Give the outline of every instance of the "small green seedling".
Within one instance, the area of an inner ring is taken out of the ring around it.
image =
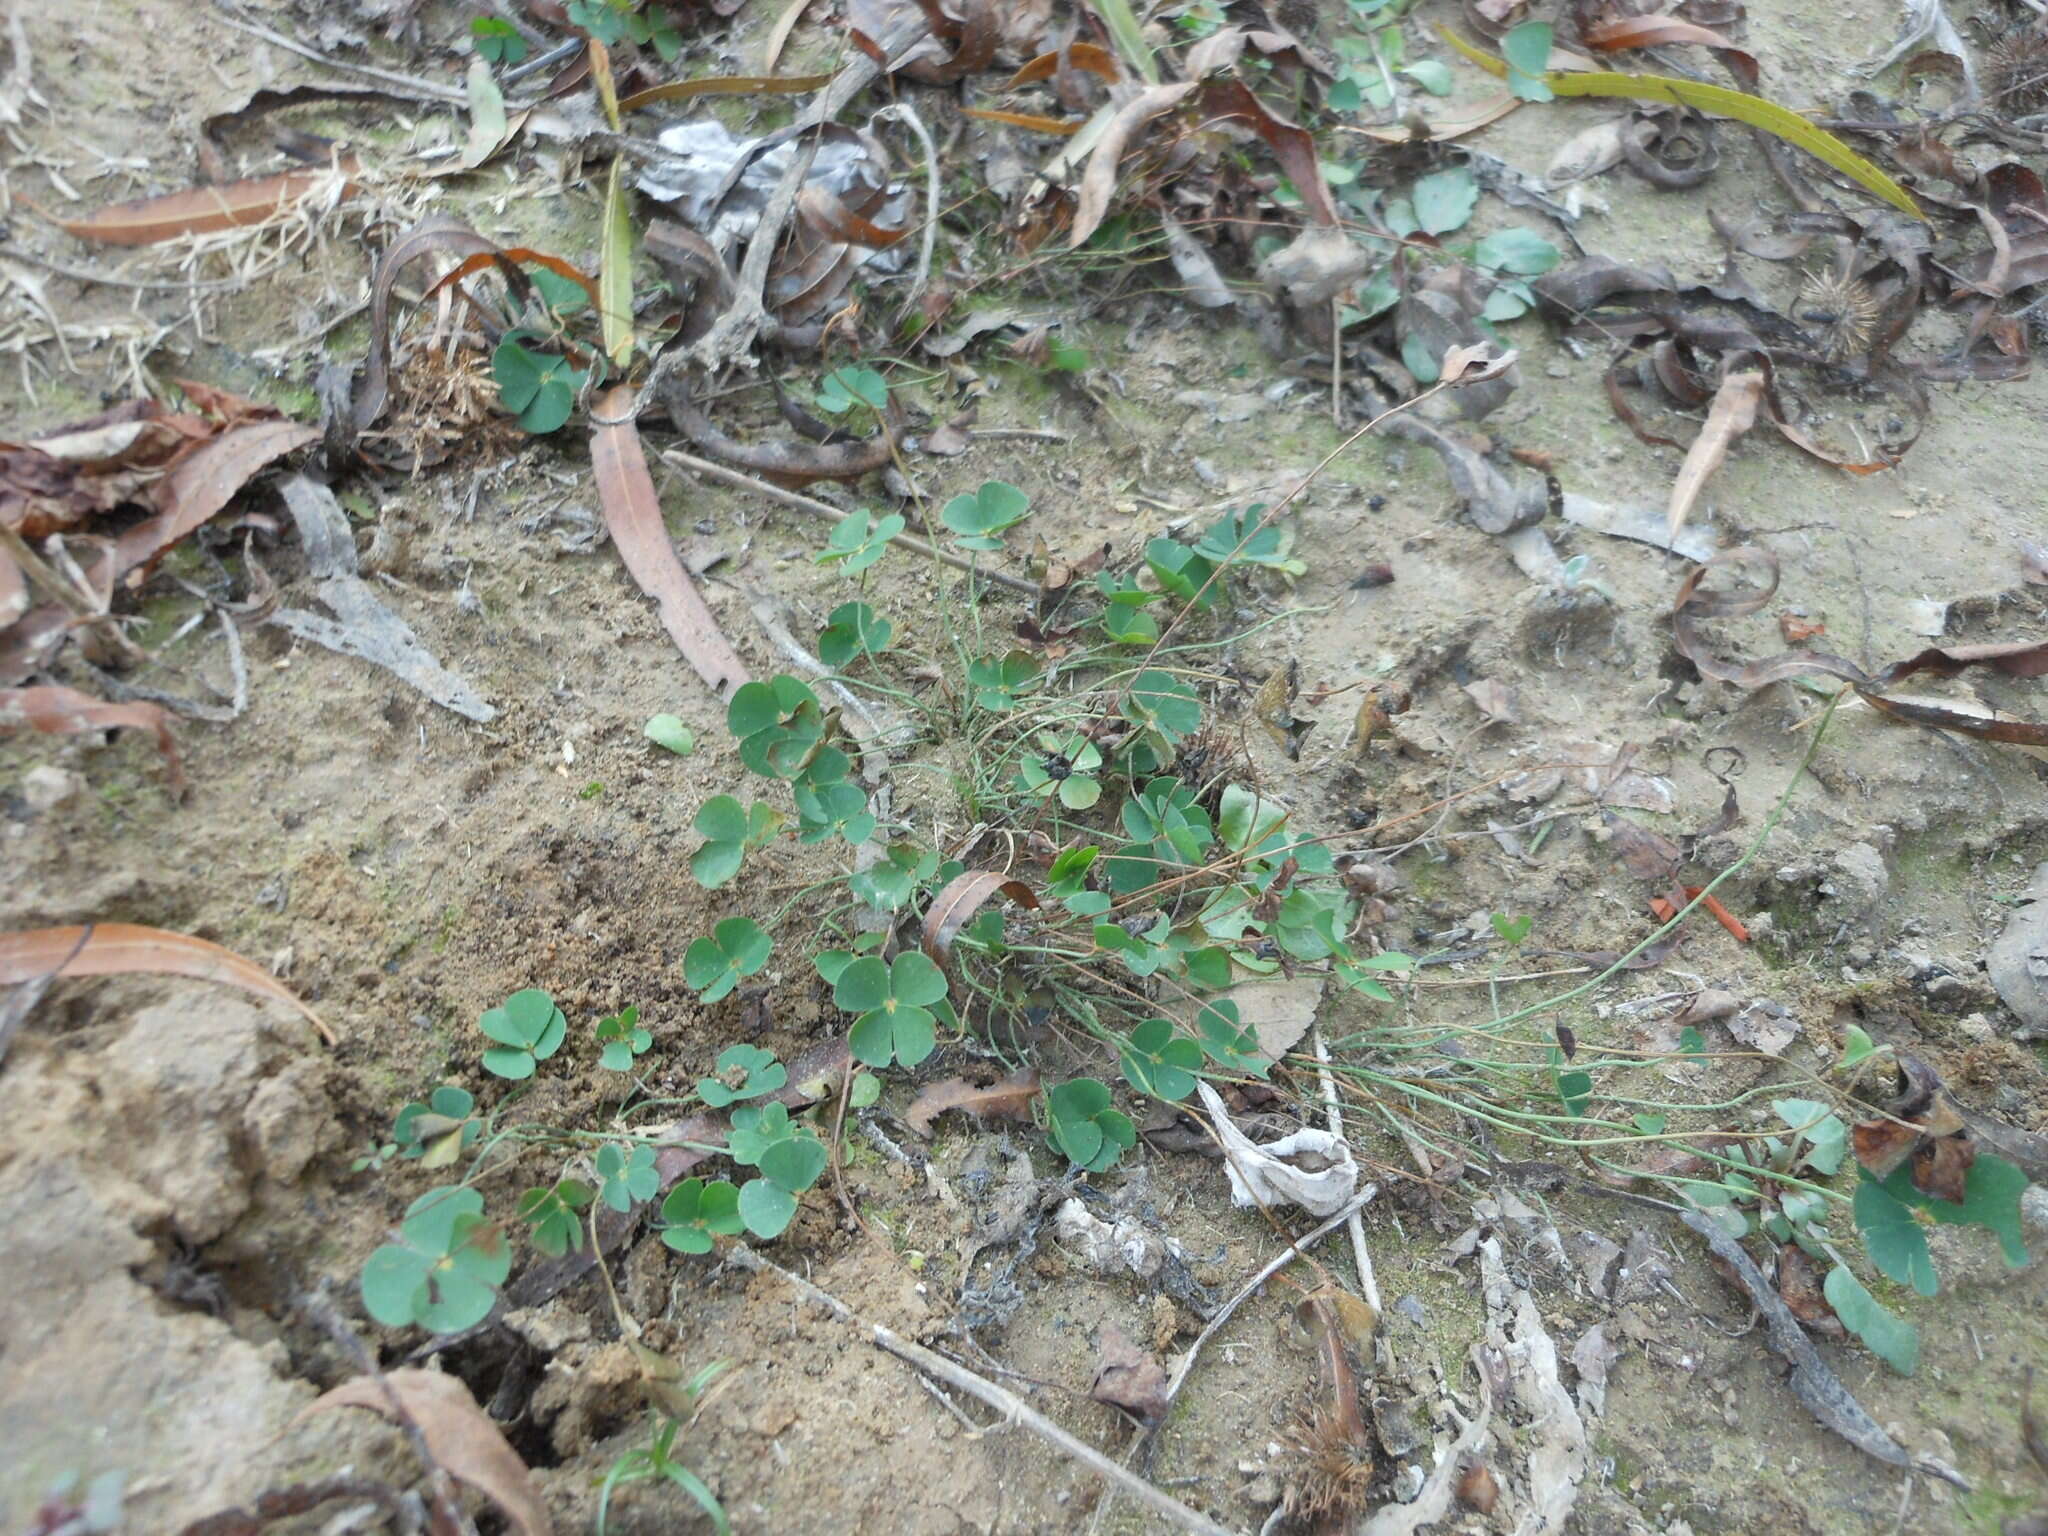
[[[379,1143],[373,1138],[364,1152],[351,1159],[350,1172],[381,1171],[386,1162],[399,1155],[399,1145],[395,1142]]]
[[[1138,1092],[1171,1101],[1180,1101],[1193,1092],[1205,1057],[1202,1048],[1196,1041],[1177,1034],[1170,1020],[1155,1017],[1139,1023],[1126,1038],[1119,1057],[1124,1078]]]
[[[701,1100],[709,1107],[723,1108],[742,1100],[764,1097],[779,1090],[787,1084],[787,1070],[776,1058],[773,1052],[741,1042],[728,1047],[715,1060],[714,1075],[697,1080],[696,1090]]]
[[[1291,533],[1277,523],[1260,527],[1266,506],[1256,504],[1222,518],[1205,533],[1194,547],[1195,553],[1218,569],[1231,565],[1255,565],[1297,578],[1306,574],[1307,564],[1291,556]]]
[[[818,655],[827,665],[836,669],[843,669],[857,659],[878,657],[889,647],[893,634],[893,625],[886,619],[879,617],[869,605],[856,601],[838,605],[827,617],[826,627],[819,634]]]
[[[1170,744],[1177,744],[1193,733],[1200,725],[1201,706],[1192,686],[1159,669],[1147,669],[1139,673],[1125,697],[1122,712],[1125,718],[1142,729],[1156,732]]]
[[[988,657],[971,662],[967,669],[967,682],[975,691],[974,696],[977,707],[992,711],[1006,711],[1017,706],[1020,693],[1039,677],[1042,665],[1029,653],[1020,649],[1010,651],[1000,658]]]
[[[834,985],[845,968],[856,959],[881,945],[886,936],[879,932],[869,932],[858,935],[849,941],[851,948],[819,951],[813,958],[813,965],[827,985]]]
[[[424,1168],[448,1166],[481,1134],[481,1123],[473,1117],[474,1096],[456,1085],[443,1084],[435,1088],[424,1102],[409,1103],[398,1112],[393,1129],[394,1139],[404,1158],[420,1160]]]
[[[793,798],[799,813],[799,842],[814,845],[835,835],[856,846],[868,840],[877,829],[878,821],[870,810],[867,795],[854,784],[839,782],[816,789],[799,783],[793,789]]]
[[[597,1536],[607,1536],[608,1504],[618,1486],[663,1477],[685,1492],[707,1514],[719,1536],[730,1536],[730,1523],[718,1498],[699,1476],[673,1456],[672,1447],[682,1424],[677,1418],[662,1420],[648,1448],[623,1453],[608,1471],[601,1488],[596,1525]],[[698,1374],[686,1390],[693,1399],[701,1394],[712,1377],[725,1367],[722,1361]]]
[[[772,951],[772,940],[752,918],[736,917],[718,921],[711,936],[694,939],[684,956],[685,981],[700,994],[700,1000],[706,1003],[716,1002],[732,992],[740,980],[763,969]]]
[[[509,333],[493,352],[493,373],[505,408],[517,414],[521,428],[535,436],[555,432],[568,421],[578,396],[590,377],[588,371],[577,371],[566,358],[532,350],[525,343],[535,338],[532,332],[516,331]]]
[[[1090,739],[1077,733],[1063,737],[1053,731],[1037,733],[1038,752],[1025,754],[1020,764],[1017,787],[1042,799],[1057,797],[1061,805],[1074,811],[1093,807],[1101,797],[1101,785],[1095,776],[1104,762],[1100,751]]]
[[[575,280],[545,266],[536,266],[526,274],[545,307],[559,320],[570,317],[589,306],[589,297],[583,286]]]
[[[728,706],[727,727],[737,740],[741,760],[751,771],[769,777],[792,779],[803,772],[824,737],[824,714],[815,694],[802,682],[782,674],[766,681],[749,682],[736,690]]]
[[[1004,548],[1001,533],[1023,520],[1029,513],[1030,499],[1021,489],[1006,482],[989,480],[973,493],[964,493],[953,498],[942,510],[941,519],[947,528],[954,532],[961,547],[973,551],[995,551]]]
[[[411,1204],[401,1225],[398,1242],[379,1247],[366,1262],[360,1281],[365,1308],[376,1321],[395,1328],[416,1323],[436,1332],[455,1332],[484,1319],[511,1267],[510,1247],[497,1227],[483,1218],[483,1197],[475,1190],[459,1186],[446,1186],[426,1192]]]
[[[913,1067],[930,1054],[936,1042],[933,1007],[945,999],[949,989],[944,972],[920,951],[906,951],[889,963],[873,956],[858,958],[840,970],[834,988],[834,1001],[840,1008],[859,1015],[848,1033],[850,1055],[863,1064],[880,1069],[893,1063]]]
[[[483,1066],[496,1076],[516,1081],[532,1077],[538,1061],[548,1059],[559,1049],[566,1036],[566,1018],[548,994],[538,989],[524,989],[482,1015],[478,1024],[485,1036],[499,1043],[483,1053]]]
[[[745,809],[733,796],[720,795],[704,803],[692,824],[707,840],[691,856],[691,871],[698,884],[708,889],[720,887],[738,873],[748,852],[766,845],[782,827],[783,817],[770,806],[760,801]]]
[[[632,1069],[636,1058],[651,1048],[652,1033],[640,1024],[637,1006],[629,1006],[618,1013],[600,1020],[595,1027],[595,1037],[601,1044],[600,1065],[607,1070],[623,1073]]]
[[[888,407],[888,386],[883,376],[871,367],[855,364],[833,370],[821,378],[815,401],[819,409],[833,415],[842,415],[861,407],[879,413]]]
[[[1204,1053],[1217,1067],[1264,1078],[1270,1065],[1260,1054],[1255,1032],[1243,1025],[1238,1005],[1234,1000],[1225,998],[1207,1002],[1198,1013],[1196,1026],[1198,1039]]]
[[[1054,1086],[1046,1096],[1051,1142],[1072,1163],[1091,1172],[1104,1172],[1135,1144],[1136,1135],[1132,1120],[1112,1107],[1110,1089],[1093,1078],[1079,1078]]]
[[[578,1212],[592,1203],[596,1194],[585,1184],[575,1179],[563,1179],[553,1185],[530,1188],[521,1195],[517,1207],[517,1215],[532,1228],[531,1237],[536,1249],[548,1257],[559,1257],[572,1249],[581,1250],[584,1229]]]
[[[1212,581],[1216,566],[1189,546],[1169,537],[1159,536],[1149,540],[1144,553],[1147,565],[1164,594],[1179,603],[1193,604],[1200,610],[1212,609],[1218,598],[1217,584]]]
[[[652,46],[664,62],[672,62],[679,56],[682,45],[681,37],[667,11],[656,5],[639,6],[635,0],[568,0],[566,11],[570,24],[584,31],[594,40],[609,48],[627,40],[645,46]]]
[[[644,1144],[625,1146],[607,1144],[599,1149],[594,1160],[595,1169],[600,1181],[599,1195],[610,1208],[622,1212],[630,1211],[634,1204],[652,1199],[659,1189],[659,1173],[654,1149]]]
[[[765,1105],[740,1107],[732,1112],[727,1151],[737,1164],[757,1168],[761,1176],[748,1181],[739,1191],[738,1210],[748,1230],[765,1240],[780,1236],[794,1216],[800,1195],[814,1184],[829,1162],[823,1143],[808,1128],[792,1122],[784,1105],[771,1101]]]
[[[509,22],[497,17],[478,17],[471,20],[470,27],[473,45],[478,56],[491,63],[516,64],[525,58],[528,50],[525,40]]]
[[[661,1205],[662,1241],[677,1252],[697,1254],[712,1252],[715,1237],[737,1235],[746,1225],[739,1213],[739,1191],[732,1183],[721,1180],[708,1183],[700,1178],[691,1178],[673,1186]]]
[[[1090,888],[1088,878],[1101,853],[1099,846],[1085,845],[1064,850],[1056,856],[1047,873],[1046,896],[1059,902],[1071,914],[1078,917],[1095,917],[1107,912],[1113,901],[1108,893]]]
[[[677,715],[663,713],[652,716],[646,723],[643,733],[647,739],[679,756],[689,756],[694,750],[694,735]]]
[[[825,548],[812,558],[816,564],[843,564],[846,574],[858,574],[875,565],[886,553],[892,540],[905,530],[907,523],[902,515],[893,513],[877,518],[863,512],[848,516],[835,525]]]
[[[852,876],[848,882],[853,893],[877,911],[894,913],[909,902],[923,883],[933,878],[939,868],[938,853],[933,850],[907,841],[890,844],[883,859]]]

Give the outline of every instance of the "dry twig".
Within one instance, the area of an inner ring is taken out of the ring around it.
[[[876,1346],[945,1383],[973,1395],[1109,1482],[1112,1486],[1183,1529],[1205,1536],[1230,1536],[1229,1530],[1131,1473],[1036,1410],[1013,1393],[960,1364],[901,1337],[883,1325],[862,1318],[842,1301],[805,1279],[760,1256],[743,1243],[735,1243],[728,1253],[728,1259],[753,1272],[777,1274],[808,1300],[861,1328]]]

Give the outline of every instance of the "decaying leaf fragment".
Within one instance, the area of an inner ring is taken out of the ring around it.
[[[187,785],[168,713],[158,705],[143,702],[109,703],[67,687],[52,685],[0,690],[0,733],[25,727],[46,734],[67,735],[90,731],[130,728],[152,731],[165,763],[167,778],[174,797],[183,798]]]
[[[608,530],[628,570],[643,591],[656,600],[664,627],[695,671],[718,698],[727,699],[750,675],[685,570],[667,533],[631,409],[636,391],[620,384],[598,399],[591,445],[592,468]]]
[[[1674,481],[1668,505],[1665,538],[1667,546],[1674,544],[1705,484],[1722,463],[1734,441],[1748,431],[1754,423],[1764,387],[1764,374],[1759,370],[1740,370],[1725,375],[1716,391],[1706,422],[1694,441]]]
[[[1167,1373],[1155,1357],[1137,1347],[1113,1324],[1105,1323],[1099,1332],[1097,1368],[1089,1390],[1091,1399],[1124,1411],[1148,1427],[1160,1422],[1170,1401]]]
[[[324,1394],[298,1415],[294,1422],[339,1407],[362,1407],[388,1418],[395,1418],[387,1387],[419,1429],[429,1454],[454,1478],[486,1495],[502,1511],[517,1536],[551,1536],[552,1526],[546,1507],[533,1485],[527,1466],[458,1377],[437,1371],[400,1368],[382,1377],[357,1376]]]
[[[356,550],[346,517],[330,490],[303,476],[293,476],[281,489],[293,516],[320,601],[333,612],[333,619],[296,608],[279,608],[270,621],[307,641],[382,667],[441,706],[483,724],[495,718],[496,710],[464,679],[448,670],[423,646],[409,626],[383,602],[357,572]]]
[[[52,221],[76,238],[102,244],[138,247],[178,237],[260,224],[289,212],[322,188],[333,188],[338,199],[354,195],[356,161],[346,156],[332,168],[296,171],[239,181],[222,186],[199,186],[172,193],[106,206],[83,219]]]
[[[977,1085],[957,1076],[927,1086],[903,1114],[904,1123],[920,1134],[928,1134],[939,1115],[956,1110],[980,1117],[992,1117],[1028,1123],[1032,1116],[1031,1106],[1040,1089],[1040,1073],[1037,1068],[1024,1068],[989,1085]]]
[[[1814,650],[1793,650],[1742,665],[1723,660],[1709,648],[1700,630],[1701,620],[1750,615],[1766,606],[1778,588],[1780,573],[1776,557],[1759,546],[1741,546],[1719,554],[1683,579],[1674,605],[1673,628],[1675,648],[1705,676],[1750,690],[1799,677],[1830,677],[1847,683],[1866,704],[1899,721],[2015,744],[2048,747],[2048,724],[1970,713],[1944,703],[1893,696],[1893,687],[1905,678],[1923,671],[1945,678],[1979,666],[2024,679],[2048,675],[2048,640],[1931,647],[1870,675],[1845,658]],[[1739,565],[1758,567],[1766,574],[1765,586],[1729,592],[1710,590],[1705,583],[1714,572]]]
[[[995,871],[966,871],[957,876],[933,898],[923,925],[922,948],[934,962],[944,966],[959,930],[997,893],[1032,910],[1041,906],[1030,886],[1023,880]]]
[[[97,923],[0,934],[0,985],[22,984],[45,976],[68,977],[143,973],[175,975],[229,985],[284,1003],[302,1013],[330,1046],[339,1039],[313,1010],[273,976],[237,954],[202,939],[147,926],[123,923]]]

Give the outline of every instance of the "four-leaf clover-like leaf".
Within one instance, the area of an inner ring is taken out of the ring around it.
[[[742,978],[757,973],[766,963],[772,950],[772,940],[752,918],[736,917],[718,921],[711,936],[694,939],[684,955],[685,981],[700,994],[701,1001],[710,1004],[730,994]]]
[[[782,826],[782,817],[768,804],[757,802],[745,809],[735,797],[720,794],[705,803],[698,811],[692,826],[707,839],[691,856],[692,876],[706,889],[718,888],[738,872],[747,852],[766,844]]]
[[[1135,1128],[1129,1118],[1112,1107],[1110,1089],[1098,1080],[1082,1077],[1056,1086],[1048,1092],[1049,1132],[1055,1146],[1076,1165],[1093,1172],[1103,1172],[1136,1142]]]
[[[842,563],[847,574],[857,574],[876,564],[887,552],[890,542],[906,528],[906,520],[901,514],[891,513],[877,519],[866,513],[855,513],[835,525],[824,550],[813,556],[815,563]]]
[[[661,1205],[663,1243],[680,1252],[698,1254],[710,1252],[716,1235],[733,1235],[742,1230],[743,1223],[739,1211],[739,1191],[730,1183],[722,1180],[709,1183],[700,1178],[690,1178],[673,1187]]]
[[[399,1241],[379,1247],[364,1265],[360,1284],[365,1307],[376,1321],[395,1327],[418,1323],[436,1332],[454,1332],[473,1325],[487,1315],[511,1266],[510,1247],[497,1227],[484,1219],[482,1194],[460,1185],[429,1190],[410,1205],[400,1227]]]
[[[629,1148],[609,1144],[599,1148],[595,1158],[595,1169],[601,1181],[600,1194],[608,1206],[620,1212],[629,1211],[635,1203],[650,1200],[659,1190],[659,1177],[654,1149],[644,1144],[633,1145]]]
[[[979,708],[994,711],[1005,711],[1015,706],[1018,694],[1040,675],[1040,663],[1029,653],[1018,648],[1000,657],[984,657],[968,664],[967,681],[975,690],[975,701]]]
[[[911,951],[898,955],[892,963],[870,956],[856,959],[840,971],[833,991],[836,1004],[859,1015],[848,1034],[848,1046],[853,1057],[868,1066],[885,1067],[893,1061],[909,1068],[928,1056],[936,1043],[932,1006],[947,997],[948,983],[942,970],[921,952]]]
[[[1026,754],[1021,760],[1017,782],[1018,787],[1043,799],[1056,795],[1062,805],[1073,810],[1087,809],[1098,802],[1101,792],[1099,781],[1094,776],[1103,763],[1099,748],[1084,735],[1075,733],[1064,737],[1051,731],[1037,733],[1038,752]]]
[[[650,1031],[638,1024],[638,1006],[631,1006],[601,1020],[595,1027],[595,1038],[601,1043],[600,1064],[606,1070],[625,1072],[632,1069],[635,1058],[651,1048],[652,1036]]]
[[[532,1077],[537,1061],[549,1058],[560,1048],[566,1034],[566,1018],[547,993],[538,989],[525,989],[513,994],[500,1006],[486,1011],[479,1020],[479,1027],[486,1036],[499,1044],[484,1051],[482,1061],[487,1071],[512,1081]]]
[[[473,1117],[474,1095],[456,1085],[444,1084],[436,1087],[424,1102],[409,1103],[400,1110],[394,1122],[393,1139],[405,1158],[420,1160],[422,1167],[433,1168],[451,1165],[462,1150],[475,1141],[482,1131],[481,1123]]]
[[[819,633],[818,656],[831,668],[842,669],[861,656],[878,656],[890,645],[894,626],[886,619],[879,617],[869,605],[856,601],[839,605],[827,616],[826,627]]]
[[[741,759],[750,770],[768,777],[791,778],[801,772],[824,734],[824,717],[816,695],[802,681],[782,674],[765,681],[748,682],[736,690],[728,705],[728,729],[738,740]]]
[[[578,1211],[592,1203],[594,1192],[579,1180],[564,1179],[553,1185],[530,1188],[521,1195],[517,1207],[518,1216],[531,1226],[534,1246],[544,1255],[555,1257],[582,1246],[583,1230]]]
[[[1140,1092],[1171,1101],[1181,1100],[1193,1091],[1204,1059],[1202,1048],[1196,1041],[1177,1034],[1170,1020],[1155,1017],[1142,1022],[1129,1033],[1119,1054],[1124,1078]]]
[[[552,433],[566,423],[574,409],[576,398],[588,377],[587,371],[578,371],[564,358],[532,351],[522,342],[530,333],[514,332],[508,335],[493,352],[493,372],[504,406],[517,414],[521,428],[537,436]]]
[[[979,551],[994,551],[1004,547],[1000,533],[1022,520],[1029,513],[1030,499],[1021,489],[1005,482],[991,480],[983,483],[977,492],[955,496],[942,510],[941,517],[946,527],[954,532],[963,548]]]

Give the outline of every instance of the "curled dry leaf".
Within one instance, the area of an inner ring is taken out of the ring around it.
[[[152,731],[165,763],[167,778],[174,797],[183,798],[187,785],[168,713],[157,705],[143,702],[109,703],[66,687],[52,685],[0,690],[0,732],[26,728],[55,736],[124,728]]]
[[[984,1118],[991,1117],[1029,1123],[1032,1117],[1032,1104],[1042,1084],[1037,1068],[1025,1068],[987,1086],[975,1085],[957,1076],[926,1087],[903,1115],[904,1122],[921,1135],[928,1135],[938,1115],[956,1110]]]
[[[1173,108],[1198,88],[1199,82],[1189,81],[1150,86],[1130,98],[1111,115],[1091,154],[1080,184],[1069,242],[1071,248],[1079,248],[1096,232],[1109,210],[1123,156],[1135,131],[1143,124]]]
[[[13,985],[46,976],[71,977],[143,973],[173,975],[230,985],[284,1003],[303,1014],[330,1046],[339,1039],[313,1010],[273,976],[237,954],[208,941],[147,926],[122,923],[99,923],[0,934],[0,984]]]
[[[1316,1216],[1329,1216],[1342,1209],[1357,1189],[1358,1168],[1348,1143],[1325,1130],[1305,1129],[1265,1145],[1255,1144],[1236,1127],[1222,1099],[1206,1081],[1198,1081],[1196,1088],[1210,1114],[1214,1130],[1222,1143],[1234,1205],[1242,1207],[1296,1205]]]
[[[324,1394],[295,1418],[295,1424],[310,1416],[339,1407],[362,1408],[395,1419],[390,1398],[393,1394],[416,1425],[433,1460],[454,1478],[487,1496],[504,1514],[517,1536],[551,1536],[552,1524],[523,1461],[459,1378],[439,1371],[400,1368],[382,1377],[357,1376]]]
[[[934,897],[923,924],[922,948],[934,962],[944,966],[954,939],[960,930],[986,902],[998,893],[1035,911],[1041,903],[1025,881],[994,871],[967,871],[955,877]]]
[[[1978,666],[2025,679],[2048,674],[2048,640],[1928,648],[1870,675],[1845,658],[1814,650],[1793,650],[1743,665],[1723,660],[1710,650],[1700,630],[1701,620],[1751,615],[1767,605],[1777,590],[1781,573],[1775,556],[1759,546],[1742,546],[1721,553],[1683,580],[1674,605],[1673,624],[1675,648],[1705,676],[1750,690],[1801,676],[1831,677],[1847,683],[1868,704],[1899,721],[2016,744],[2048,747],[2048,724],[1970,714],[1943,704],[1890,696],[1894,685],[1921,671],[1948,678]],[[1765,586],[1726,592],[1708,589],[1705,582],[1716,571],[1739,565],[1755,566],[1766,572]]]
[[[115,544],[115,574],[124,574],[148,565],[219,512],[254,475],[277,458],[319,439],[319,429],[292,420],[249,421],[228,429],[179,461],[151,491],[157,514],[123,533]]]
[[[1706,423],[1692,444],[1674,482],[1667,508],[1666,545],[1675,542],[1708,478],[1720,467],[1734,441],[1752,428],[1764,387],[1764,374],[1758,370],[1742,370],[1726,374],[1716,391]]]
[[[748,679],[748,672],[683,567],[668,536],[631,410],[637,391],[621,384],[598,398],[591,446],[592,466],[607,527],[628,570],[643,591],[656,600],[662,621],[678,648],[717,697],[724,699]]]
[[[466,257],[498,251],[497,245],[462,222],[446,215],[431,215],[398,237],[384,252],[373,274],[369,318],[370,347],[360,388],[348,416],[329,423],[329,449],[334,450],[345,447],[380,418],[388,400],[392,345],[390,306],[393,287],[400,274],[413,263],[437,251]]]
[[[337,187],[340,199],[354,195],[357,186],[350,178],[358,167],[353,157],[343,157],[334,167],[290,172],[233,182],[222,186],[200,186],[169,194],[109,205],[80,220],[52,220],[75,238],[105,244],[137,247],[182,236],[260,224],[287,213],[323,187]]]

